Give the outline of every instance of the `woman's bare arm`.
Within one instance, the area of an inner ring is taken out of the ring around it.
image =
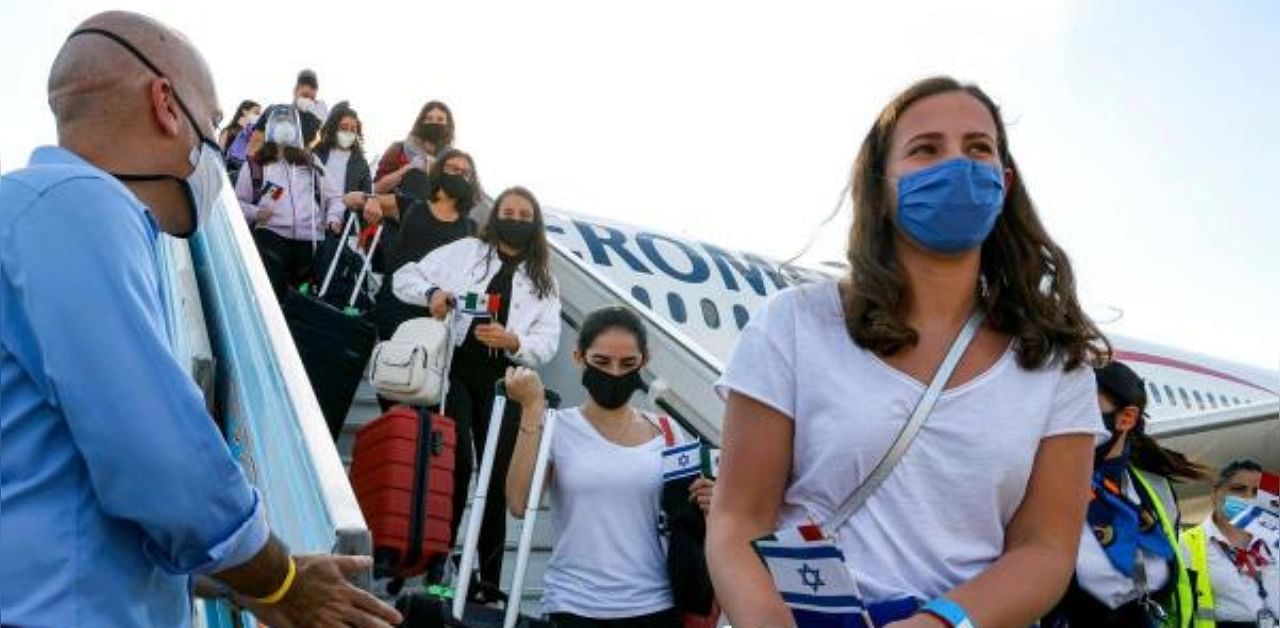
[[[978,577],[952,590],[947,596],[964,608],[978,626],[1027,626],[1038,620],[1056,604],[1065,590],[1075,569],[1078,546],[1088,500],[1094,441],[1091,434],[1052,436],[1041,441],[1023,501],[1007,529],[1004,554]],[[936,620],[918,617],[901,625],[937,626]]]
[[[751,398],[731,392],[726,403],[723,446],[714,498],[708,520],[707,557],[718,600],[734,625],[743,628],[786,628],[794,625],[793,616],[775,589],[772,579],[750,545],[751,541],[774,531],[791,466],[794,429],[792,420],[776,410]]]

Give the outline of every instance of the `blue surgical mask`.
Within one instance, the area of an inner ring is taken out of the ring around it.
[[[1250,509],[1251,505],[1249,501],[1234,495],[1229,495],[1225,497],[1221,510],[1224,517],[1230,521],[1240,514]]]
[[[949,254],[964,252],[979,247],[990,233],[1002,209],[1005,194],[1003,173],[994,165],[966,158],[957,158],[902,176],[898,182],[898,209],[897,220],[899,228],[920,245],[932,251]]]

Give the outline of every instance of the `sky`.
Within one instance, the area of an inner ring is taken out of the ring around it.
[[[1280,206],[1268,185],[1280,179],[1280,4],[1269,0],[1179,1],[812,2],[686,1],[606,2],[237,2],[0,0],[0,172],[23,166],[32,148],[56,140],[44,92],[48,71],[60,44],[80,20],[111,7],[150,14],[183,32],[202,50],[214,73],[222,109],[230,113],[241,99],[286,102],[298,70],[308,66],[319,74],[320,97],[331,105],[346,98],[360,113],[372,152],[405,135],[422,103],[438,98],[453,107],[458,125],[456,144],[474,155],[486,190],[526,184],[550,207],[638,224],[788,259],[819,234],[805,261],[841,260],[851,209],[818,228],[836,204],[861,140],[885,102],[916,79],[942,73],[978,83],[999,102],[1008,121],[1011,149],[1044,223],[1073,260],[1082,302],[1108,331],[1275,370],[1280,366]]]

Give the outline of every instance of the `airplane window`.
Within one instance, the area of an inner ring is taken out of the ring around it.
[[[1149,386],[1150,391],[1152,394],[1152,398],[1156,404],[1163,404],[1162,396],[1160,392],[1159,387],[1154,383],[1150,383]]]
[[[1205,410],[1205,404],[1203,399],[1199,391],[1194,391],[1193,389],[1192,393],[1195,399],[1200,410]]]
[[[1219,407],[1217,401],[1212,393],[1206,393],[1205,396],[1211,408],[1216,409]]]
[[[1163,387],[1166,398],[1168,399],[1170,404],[1176,406],[1177,404],[1176,399],[1172,390],[1170,386],[1166,385]]]
[[[650,297],[646,289],[640,286],[632,286],[631,293],[634,298],[646,307],[651,308],[651,304]]]
[[[1185,388],[1180,387],[1178,390],[1184,406],[1191,407],[1190,398]]]
[[[1219,397],[1222,407],[1226,407],[1230,406],[1230,403],[1228,399],[1225,395],[1220,394]]]
[[[1235,405],[1239,405],[1241,404],[1241,400],[1237,397],[1233,397],[1233,400]]]
[[[714,302],[709,299],[704,298],[699,302],[706,325],[711,329],[718,329],[720,326],[720,318],[718,310]]]
[[[687,318],[685,305],[681,297],[675,293],[668,293],[668,304],[671,316],[675,322],[682,324],[686,322]]]
[[[750,318],[749,313],[745,307],[739,304],[735,304],[733,307],[733,312],[736,324],[739,330],[745,328]]]

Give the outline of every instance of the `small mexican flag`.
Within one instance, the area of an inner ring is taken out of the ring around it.
[[[1280,547],[1280,474],[1263,471],[1258,494],[1251,507],[1233,518],[1231,522],[1235,526],[1274,547]]]
[[[471,292],[463,296],[460,300],[460,308],[462,313],[474,316],[486,316],[495,317],[500,310],[501,302],[501,294],[483,294]]]

